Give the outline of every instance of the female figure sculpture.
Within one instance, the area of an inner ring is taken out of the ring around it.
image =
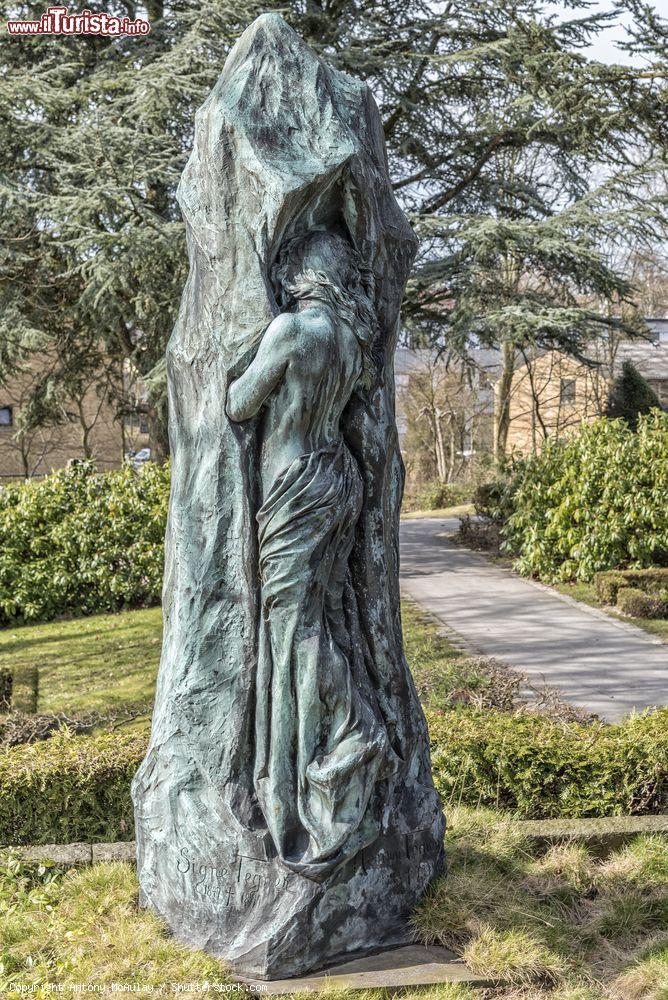
[[[246,421],[264,410],[260,444],[262,504],[257,514],[262,614],[257,692],[255,788],[280,859],[293,870],[317,879],[322,877],[373,839],[375,824],[364,821],[375,780],[388,759],[389,746],[363,663],[354,648],[343,602],[349,559],[362,502],[362,483],[357,463],[343,440],[340,423],[342,413],[369,366],[375,324],[369,292],[370,275],[365,275],[357,253],[341,236],[316,232],[288,241],[274,270],[283,303],[296,309],[280,313],[266,331],[252,364],[229,388],[226,411],[233,421]]]

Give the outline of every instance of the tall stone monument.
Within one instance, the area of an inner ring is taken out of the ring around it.
[[[425,722],[403,652],[398,593],[398,520],[403,477],[394,415],[393,360],[403,289],[415,251],[414,237],[392,194],[379,113],[366,86],[321,62],[278,14],[258,17],[234,46],[214,90],[196,116],[194,147],[179,186],[179,200],[187,225],[190,271],[168,353],[173,479],[167,532],[164,595],[165,634],[149,751],[133,783],[142,903],[162,915],[178,938],[228,961],[239,974],[281,979],[410,940],[409,912],[442,867],[444,820],[432,782]]]

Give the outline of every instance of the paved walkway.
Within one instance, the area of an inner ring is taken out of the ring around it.
[[[497,657],[534,678],[559,688],[566,699],[597,714],[604,719],[616,722],[633,709],[668,703],[668,647],[630,624],[626,624],[494,565],[482,556],[453,544],[446,536],[458,529],[458,519],[426,519],[401,521],[401,585],[403,594],[413,599],[459,635],[470,652]]]

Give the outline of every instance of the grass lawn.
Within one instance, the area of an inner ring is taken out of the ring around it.
[[[459,986],[439,986],[411,991],[372,991],[348,994],[350,1000],[397,995],[434,1000],[663,1000],[668,996],[668,855],[660,838],[643,837],[601,862],[581,847],[558,846],[541,855],[530,849],[515,824],[490,811],[452,809],[448,839],[450,873],[420,906],[414,919],[417,938],[456,949],[476,972],[505,981],[495,992]],[[125,864],[102,864],[65,873],[12,861],[6,856],[0,867],[0,992],[12,986],[34,987],[31,996],[53,996],[46,984],[108,986],[112,983],[144,988],[141,995],[171,995],[175,984],[223,984],[226,980],[222,964],[174,943],[157,918],[136,908],[137,883],[133,867]]]
[[[468,514],[473,514],[475,511],[473,504],[467,503],[445,508],[440,508],[432,510],[417,510],[401,512],[401,520],[407,520],[419,518],[446,518],[461,517]]]
[[[648,619],[632,617],[620,614],[615,608],[604,604],[598,598],[593,583],[564,583],[554,585],[554,589],[565,595],[594,607],[617,619],[634,625],[668,643],[668,619]]]
[[[160,652],[162,624],[160,608],[147,609],[10,628],[0,630],[0,665],[16,670],[37,666],[39,674],[37,711],[74,713],[93,710],[107,711],[148,705],[152,701]]]
[[[495,991],[448,985],[399,992],[410,1000],[668,1000],[668,853],[665,838],[643,837],[602,861],[580,846],[558,846],[542,855],[524,839],[518,825],[495,811],[449,808],[448,850],[450,869],[447,879],[436,885],[414,914],[417,939],[442,944],[461,954],[473,971],[505,983]],[[52,867],[17,863],[10,854],[0,855],[0,995],[8,995],[12,987],[30,988],[29,996],[52,997],[57,984],[67,993],[78,983],[98,993],[114,984],[134,988],[142,995],[174,995],[179,984],[191,993],[207,981],[210,994],[228,981],[221,963],[177,944],[154,915],[137,909],[137,885],[134,867],[116,862],[65,872]],[[161,612],[158,608],[0,630],[0,665],[39,667],[39,711],[81,712],[147,706],[152,697],[161,637]],[[444,638],[428,615],[407,602],[402,609],[407,654],[421,698],[427,707],[437,706],[455,689],[482,690],[489,681],[479,667]],[[399,994],[390,990],[347,994],[349,1000],[386,1000]],[[149,726],[147,712],[131,724]]]
[[[102,712],[144,709],[140,716],[124,726],[140,727],[148,723],[159,659],[162,628],[161,608],[153,608],[0,630],[0,666],[19,670],[36,666],[39,672],[37,711],[73,713]],[[407,656],[423,699],[427,703],[443,688],[452,689],[468,685],[479,686],[479,677],[459,667],[464,661],[461,653],[443,637],[431,619],[414,605],[405,602],[402,608]]]
[[[457,663],[465,655],[451,643],[441,632],[438,625],[430,615],[412,601],[403,600],[401,606],[402,623],[406,656],[415,677],[443,670],[454,670]]]

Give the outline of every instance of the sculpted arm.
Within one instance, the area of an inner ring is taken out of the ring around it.
[[[290,344],[295,318],[292,314],[283,313],[276,317],[269,326],[260,344],[255,358],[243,374],[229,386],[226,405],[226,413],[232,421],[237,422],[248,420],[259,412],[266,400],[283,378],[290,358]]]

